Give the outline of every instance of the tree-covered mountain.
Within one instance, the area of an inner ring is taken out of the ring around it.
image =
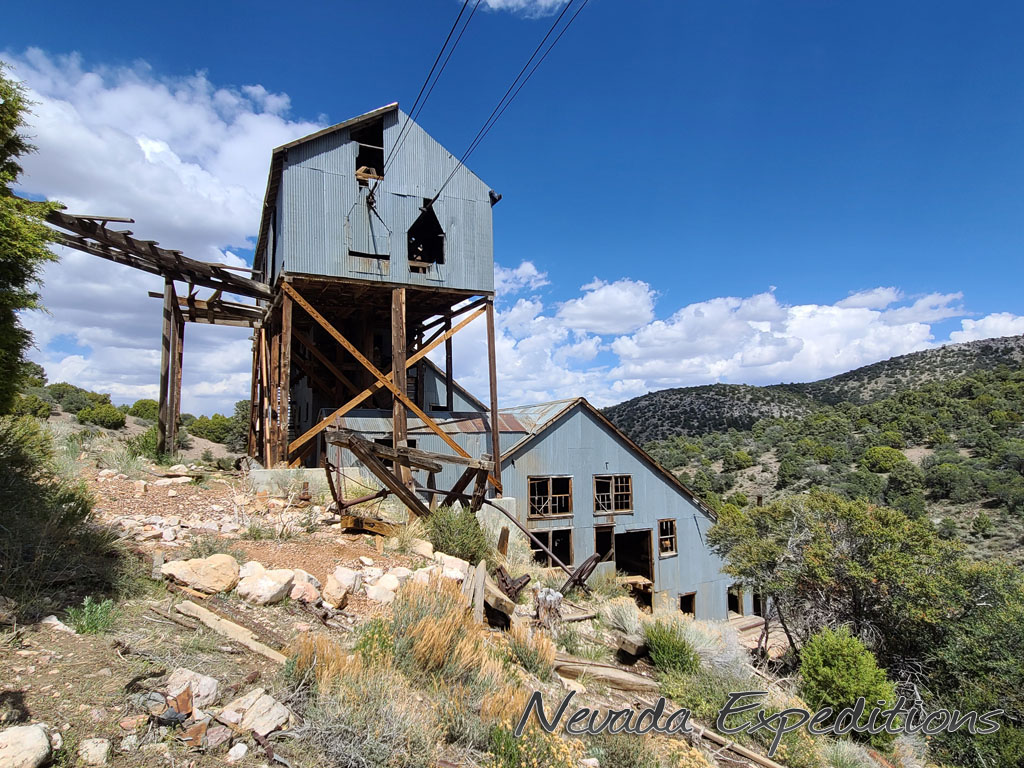
[[[815,382],[758,386],[721,384],[660,390],[608,407],[604,412],[610,420],[641,444],[678,435],[694,436],[730,429],[748,429],[762,418],[799,418],[811,414],[822,406],[843,403],[863,404],[885,398],[904,390],[917,388],[934,381],[943,381],[1002,366],[1019,367],[1024,363],[1024,335],[944,346],[897,357]]]

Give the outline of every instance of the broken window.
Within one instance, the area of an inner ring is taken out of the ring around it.
[[[567,515],[572,514],[572,478],[567,476],[561,477],[530,477],[528,481],[529,485],[529,516],[534,517],[546,517],[556,515]]]
[[[358,144],[358,148],[355,165],[356,171],[356,177],[360,186],[368,186],[369,179],[381,179],[384,167],[384,123],[383,118],[379,118],[350,129],[350,139]]]
[[[606,513],[629,512],[633,509],[632,486],[631,475],[596,475],[595,479],[594,492],[594,504],[595,514]]]
[[[667,519],[659,521],[659,552],[661,557],[677,554],[677,546],[676,523],[675,519]]]
[[[572,565],[572,534],[571,529],[558,529],[556,530],[536,530],[532,533],[566,566]],[[531,547],[536,561],[546,567],[554,567],[555,564],[548,554],[535,542],[531,540]]]
[[[683,613],[691,616],[695,616],[695,606],[696,592],[691,592],[679,596],[679,610]]]
[[[429,270],[431,264],[444,264],[444,232],[429,200],[424,199],[424,206],[420,215],[413,224],[408,231],[407,243],[409,264],[411,272],[425,272]]]

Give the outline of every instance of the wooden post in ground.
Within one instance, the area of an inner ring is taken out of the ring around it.
[[[168,453],[175,453],[177,448],[177,439],[181,405],[181,393],[185,321],[176,298],[173,307],[173,351],[170,362],[169,383],[171,391],[168,400],[168,408],[169,416],[167,425],[168,445]]]
[[[249,456],[257,456],[257,436],[259,388],[259,330],[255,330],[253,338],[253,345],[251,375],[249,425],[246,448]]]
[[[260,458],[264,466],[269,466],[270,448],[269,415],[270,411],[269,382],[269,352],[266,337],[267,333],[265,328],[260,328],[259,333],[260,355],[260,430],[261,449]]]
[[[392,293],[391,321],[392,331],[392,381],[399,392],[406,393],[408,383],[406,364],[407,357],[406,336],[406,290],[402,288],[393,288]],[[407,447],[407,415],[405,405],[396,395],[393,399],[393,448]],[[396,463],[397,473],[405,486],[412,489],[412,476],[409,469]]]
[[[160,374],[159,391],[159,400],[157,432],[157,453],[167,453],[167,446],[169,376],[172,351],[172,337],[174,329],[174,307],[177,302],[174,289],[174,284],[172,280],[166,278],[164,293]]]
[[[288,462],[290,393],[291,377],[292,305],[292,299],[288,293],[283,293],[282,300],[280,336],[280,357],[279,361],[280,375],[279,385],[280,391],[279,430],[280,434],[279,441],[280,449],[275,463],[281,461]]]
[[[502,496],[501,471],[500,428],[499,421],[496,358],[494,304],[493,298],[489,298],[486,305],[487,344],[490,393],[490,425],[491,451],[495,464],[492,478],[497,481],[495,488],[497,496]]]
[[[273,468],[280,459],[281,445],[279,425],[280,421],[280,366],[281,336],[279,326],[276,321],[272,327],[270,346],[270,415],[268,427],[270,450],[266,462],[266,468]]]

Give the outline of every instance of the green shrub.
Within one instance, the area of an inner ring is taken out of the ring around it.
[[[682,673],[693,672],[699,668],[699,658],[686,638],[676,619],[659,619],[647,623],[644,627],[644,634],[651,660],[655,667],[662,672],[672,671]]]
[[[877,701],[896,702],[895,686],[887,679],[885,671],[878,666],[874,656],[859,639],[851,636],[847,628],[843,627],[838,630],[824,629],[812,637],[801,650],[801,694],[814,711],[829,707],[835,711],[854,706],[860,696],[866,700],[868,713]],[[890,734],[881,734],[871,739],[875,743],[885,744],[892,739]]]
[[[356,653],[360,654],[364,662],[374,665],[380,665],[393,658],[394,650],[394,642],[390,622],[383,618],[378,617],[368,621],[357,628],[357,639],[353,649]]]
[[[189,433],[196,437],[219,443],[225,443],[231,435],[232,423],[230,419],[216,412],[212,417],[200,416],[187,427]]]
[[[900,463],[908,461],[902,452],[889,446],[874,446],[866,450],[861,460],[861,465],[870,471],[878,473],[890,472]]]
[[[125,414],[112,405],[103,403],[84,408],[77,413],[77,419],[81,424],[91,423],[104,428],[115,430],[124,427],[126,420]]]
[[[601,766],[612,766],[616,768],[659,768],[659,761],[647,739],[637,734],[620,733],[612,734],[605,731],[598,735],[587,739],[588,755],[597,758]]]
[[[454,509],[450,507],[439,507],[427,520],[427,537],[437,551],[467,560],[473,565],[483,560],[493,560],[493,553],[485,535],[474,513],[467,508]]]
[[[85,598],[80,607],[72,607],[67,610],[68,623],[80,634],[101,634],[111,628],[117,619],[117,611],[114,601],[109,598],[98,603],[91,596]]]
[[[42,419],[46,419],[51,414],[51,404],[34,394],[26,394],[18,397],[15,402],[12,414],[16,416],[21,416],[26,415]]]
[[[139,399],[128,409],[128,415],[141,419],[151,421],[155,421],[158,417],[159,405],[157,401],[152,399]]]

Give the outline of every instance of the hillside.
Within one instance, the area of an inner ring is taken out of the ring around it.
[[[720,384],[659,390],[606,408],[604,414],[632,438],[642,444],[679,435],[696,436],[729,429],[749,429],[761,418],[801,418],[819,409],[821,405],[833,405],[843,402],[862,404],[889,397],[903,390],[919,388],[931,382],[946,381],[979,371],[992,370],[1000,366],[1019,367],[1024,361],[1024,335],[949,345],[896,357],[814,382],[760,386]]]

